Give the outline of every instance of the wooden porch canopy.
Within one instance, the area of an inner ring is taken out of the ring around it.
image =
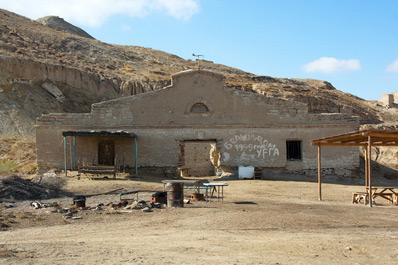
[[[76,153],[76,137],[105,137],[128,138],[134,138],[134,159],[135,173],[138,174],[137,159],[138,148],[137,145],[137,137],[135,133],[120,130],[116,131],[105,131],[91,130],[89,131],[66,131],[62,133],[64,140],[64,156],[65,174],[67,171],[67,156],[66,137],[72,137],[73,153],[72,168],[77,168]]]
[[[398,146],[398,130],[390,130],[370,129],[367,130],[361,130],[333,136],[317,139],[311,141],[311,145],[318,146],[318,196],[319,200],[322,200],[321,180],[322,180],[321,171],[321,146],[355,146],[364,147],[365,153],[365,181],[366,187],[369,187],[369,198],[372,198],[371,162],[371,146]],[[372,207],[372,201],[373,200],[369,199],[369,206]]]

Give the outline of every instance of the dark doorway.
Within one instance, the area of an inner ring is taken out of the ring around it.
[[[115,155],[115,143],[111,141],[103,141],[98,143],[98,164],[103,165],[107,165],[112,166],[114,165]]]

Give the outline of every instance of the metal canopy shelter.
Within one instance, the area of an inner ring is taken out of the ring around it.
[[[398,146],[398,130],[389,130],[371,129],[366,130],[361,130],[333,136],[317,139],[311,141],[311,145],[318,146],[318,199],[322,201],[322,195],[321,184],[322,180],[321,171],[321,146],[357,146],[364,147],[365,153],[365,177],[366,187],[368,187],[369,194],[369,198],[372,198],[371,159],[371,146]],[[372,207],[372,201],[373,200],[369,199],[369,206]]]
[[[73,137],[72,143],[73,145],[73,168],[76,168],[77,161],[76,160],[76,137],[105,137],[128,138],[134,138],[134,164],[136,176],[138,174],[137,157],[138,151],[137,142],[137,138],[136,134],[130,132],[122,131],[105,131],[91,130],[89,131],[66,131],[62,133],[64,140],[64,157],[65,175],[67,171],[67,154],[66,137]]]

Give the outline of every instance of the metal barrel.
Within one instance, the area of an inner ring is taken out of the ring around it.
[[[184,202],[183,201],[184,198],[183,189],[184,184],[176,182],[177,183],[167,183],[166,187],[165,188],[167,192],[167,207],[183,207]]]
[[[73,200],[74,205],[79,208],[80,207],[86,207],[86,197],[83,195],[78,195],[74,197]]]

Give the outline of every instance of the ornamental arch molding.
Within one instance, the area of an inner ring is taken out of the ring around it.
[[[214,109],[212,105],[208,100],[202,98],[198,98],[194,100],[193,100],[186,105],[185,109],[185,113],[186,115],[193,114],[205,114],[210,115],[214,113]]]

